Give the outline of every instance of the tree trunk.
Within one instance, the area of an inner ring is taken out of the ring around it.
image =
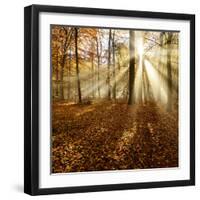
[[[108,46],[108,58],[107,73],[107,80],[108,94],[108,98],[110,101],[111,97],[111,93],[110,78],[110,65],[111,51],[111,29],[109,29],[109,33]]]
[[[144,57],[143,54],[141,60],[142,58],[142,93],[141,97],[142,103],[145,103],[143,104],[147,103],[147,94],[145,90],[146,89],[145,86],[145,77],[146,79],[145,72],[144,61]]]
[[[65,41],[63,47],[63,55],[61,64],[60,75],[60,99],[63,100],[64,98],[64,89],[63,85],[64,71],[65,64],[67,53],[66,54],[67,49],[68,35],[68,31],[65,29],[64,28],[66,36]]]
[[[115,73],[116,75],[115,70],[115,40],[114,42],[115,38],[115,33],[113,30],[112,44],[113,49],[112,47],[113,53],[113,77],[114,81],[113,88],[113,98],[116,99],[116,77]]]
[[[69,60],[68,73],[68,99],[69,101],[71,97],[70,94],[71,90],[70,92],[71,88],[71,62],[72,58],[71,53],[71,49],[70,47],[69,56]]]
[[[99,99],[101,95],[100,94],[100,84],[99,86],[100,82],[100,76],[99,71],[100,65],[100,61],[99,48],[99,44],[97,36],[96,39],[96,43],[97,57],[97,77],[98,91],[98,95]]]
[[[144,84],[144,95],[145,99],[144,97],[144,103],[147,103],[149,100],[149,90],[148,79],[146,69],[144,66],[143,80],[144,82],[143,86]]]
[[[59,76],[59,57],[58,53],[59,55],[58,46],[57,48],[57,53],[56,51],[57,55],[56,57],[57,59],[56,73],[56,83],[55,81],[56,85],[56,93],[55,91],[56,95],[54,96],[58,97],[59,86],[58,88],[59,85],[58,84],[59,80],[58,82]]]
[[[92,77],[91,81],[92,79],[91,84],[92,84],[91,87],[93,88],[94,87],[95,81],[94,82],[95,77],[94,68],[94,55],[92,51],[91,62],[91,68],[92,76],[90,77]],[[92,96],[94,99],[95,95],[95,90],[93,89],[92,92]]]
[[[64,98],[64,93],[63,88],[64,90],[63,86],[63,82],[64,70],[64,65],[65,64],[61,65],[60,74],[60,99],[63,100]]]
[[[78,102],[81,103],[82,103],[81,88],[80,84],[79,69],[78,53],[78,28],[74,28],[75,32],[75,49],[76,65],[76,70],[77,82],[78,98]]]
[[[131,30],[129,34],[130,34],[129,43],[129,54],[130,58],[129,65],[129,96],[128,103],[129,105],[133,105],[135,103],[134,92],[134,88],[135,72],[135,32]]]
[[[171,47],[172,37],[172,33],[169,32],[168,34],[167,45],[167,87],[168,85],[167,92],[167,98],[168,96],[167,105],[167,111],[171,111],[172,109],[172,73],[171,58]]]

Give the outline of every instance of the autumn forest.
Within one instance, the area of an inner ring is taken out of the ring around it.
[[[61,173],[91,171],[118,170],[178,167],[178,109],[179,33],[171,31],[133,30],[112,28],[78,27],[55,25],[51,25],[51,113],[52,118],[51,153],[52,173]]]

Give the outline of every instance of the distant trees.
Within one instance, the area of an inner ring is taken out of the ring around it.
[[[52,74],[54,75],[56,84],[55,87],[54,92],[55,90],[54,95],[56,97],[58,97],[59,93],[59,83],[58,85],[59,79],[59,28],[58,30],[55,26],[54,30],[53,28],[51,33],[52,37],[51,49],[52,57],[51,56],[52,63]]]
[[[146,57],[148,61],[152,64],[153,70],[155,70],[158,76],[158,83],[160,83],[156,85],[156,87],[151,85],[152,81],[150,83],[150,88],[152,92],[151,92],[154,96],[152,100],[156,101],[156,102],[165,106],[166,110],[170,112],[174,108],[172,107],[177,106],[178,102],[178,58],[179,54],[178,49],[178,40],[179,36],[178,33],[172,32],[161,32],[159,33],[149,33],[147,38],[146,38],[149,43],[149,45],[146,52]],[[151,74],[154,75],[156,74]]]
[[[62,51],[63,51],[62,54],[61,66],[60,73],[60,98],[63,99],[64,99],[64,90],[63,85],[64,85],[63,81],[64,73],[65,64],[67,55],[67,51],[69,46],[71,42],[72,36],[72,29],[68,29],[64,27],[63,28],[63,42],[62,46],[63,44]]]
[[[113,64],[113,81],[114,79],[113,83],[114,81],[113,86],[113,93],[112,91],[113,95],[113,98],[116,99],[116,72],[115,67],[116,69],[115,54],[115,30],[113,30],[112,39],[112,50]]]
[[[98,91],[98,95],[99,99],[101,97],[100,86],[100,71],[99,73],[100,67],[100,62],[102,51],[102,45],[100,36],[100,32],[98,30],[98,35],[97,33],[95,40],[96,38],[96,47],[97,63],[97,79]]]
[[[56,53],[55,51],[55,58],[56,56],[55,61],[55,69],[54,67],[55,72],[56,82],[58,83],[59,77],[58,72],[59,74],[59,48],[56,43],[55,49]],[[56,86],[56,96],[58,96],[58,92],[59,88],[58,89],[58,84]]]
[[[55,99],[65,99],[69,100],[77,99],[77,101],[81,103],[83,98],[105,98],[105,82],[107,86],[107,99],[117,99],[117,77],[116,73],[120,73],[123,68],[129,66],[126,57],[128,52],[123,50],[127,48],[122,42],[120,33],[117,35],[115,30],[109,29],[107,30],[96,29],[59,26],[55,26],[52,30],[52,54],[53,76],[53,86],[54,90],[53,94]],[[102,71],[107,66],[106,73]],[[123,86],[127,87],[126,81]],[[92,83],[89,87],[88,83]],[[108,34],[106,37],[106,30]],[[120,88],[124,91],[124,88]],[[122,95],[122,92],[118,93]],[[90,74],[88,73],[90,69]]]
[[[92,71],[91,76],[92,74],[91,79],[91,84],[92,82],[91,87],[94,87],[96,84],[95,77],[96,79],[95,72],[95,62],[94,64],[95,60],[95,43],[94,45],[95,41],[93,39],[91,42],[91,50],[90,54],[91,58],[91,73]],[[96,92],[94,89],[92,92],[92,97],[95,98],[95,94]]]
[[[111,29],[109,29],[108,45],[108,53],[107,68],[107,89],[108,95],[107,97],[110,101],[111,97],[111,92],[110,77],[110,73],[111,59]]]
[[[157,32],[129,30],[106,29],[58,26],[52,26],[51,37],[51,48],[52,78],[53,98],[61,100],[74,101],[79,103],[83,103],[85,99],[99,99],[116,100],[121,99],[131,105],[141,102],[146,103],[153,101],[160,103],[165,104],[168,111],[172,110],[174,102],[178,100],[178,33],[168,32]],[[139,45],[139,34],[141,40]],[[142,47],[143,52],[139,52]]]
[[[67,91],[68,95],[67,98],[68,100],[72,97],[70,96],[71,90],[71,70],[72,66],[71,68],[72,64],[72,49],[70,46],[69,51],[69,56],[68,61],[69,59],[68,72],[68,93]]]
[[[107,64],[107,81],[108,95],[108,99],[112,99],[110,98],[116,99],[116,64],[115,59],[116,55],[115,50],[115,30],[109,29],[108,44],[108,50],[107,48],[108,53]],[[111,84],[111,75],[112,77],[112,87]],[[112,70],[111,68],[112,65]]]

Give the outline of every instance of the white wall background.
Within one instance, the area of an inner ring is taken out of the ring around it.
[[[71,6],[96,7],[102,8],[121,9],[155,11],[168,12],[187,13],[196,14],[196,58],[196,66],[200,65],[198,55],[200,52],[200,36],[200,27],[198,24],[200,17],[200,8],[198,0],[168,0],[164,1],[158,0],[124,0],[120,1],[114,0],[55,0],[48,1],[42,0],[17,0],[5,0],[1,2],[0,21],[0,95],[1,93],[0,101],[0,199],[5,199],[28,200],[34,198],[40,200],[47,199],[67,199],[74,200],[78,199],[82,200],[105,199],[153,199],[155,200],[160,199],[164,200],[175,199],[197,199],[200,194],[200,123],[197,121],[200,120],[200,103],[196,104],[196,157],[196,186],[155,189],[134,190],[107,192],[76,194],[52,195],[48,196],[32,197],[23,193],[23,7],[32,4],[39,4]],[[200,68],[196,67],[196,85],[200,86],[200,79],[197,74],[200,74]],[[196,88],[196,102],[200,102],[200,88]]]

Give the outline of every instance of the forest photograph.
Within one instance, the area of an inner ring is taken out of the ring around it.
[[[167,168],[179,167],[179,140],[178,128],[179,90],[179,32],[164,30],[142,30],[116,28],[84,27],[61,25],[50,25],[51,61],[51,173],[64,173],[98,171]]]

